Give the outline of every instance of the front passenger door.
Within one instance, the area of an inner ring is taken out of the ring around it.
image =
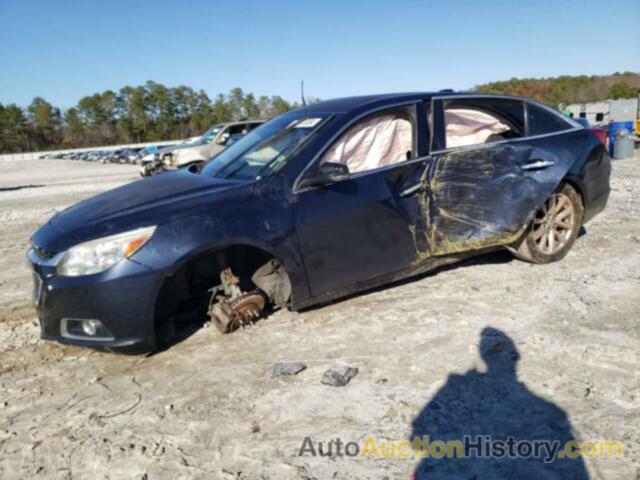
[[[323,153],[319,162],[342,163],[349,168],[350,176],[347,180],[311,188],[303,188],[295,194],[295,223],[312,295],[318,297],[339,290],[360,290],[371,279],[402,270],[412,264],[420,253],[427,251],[425,227],[415,224],[419,208],[417,190],[428,162],[426,158],[418,159],[417,150],[416,106],[380,112],[357,122]]]

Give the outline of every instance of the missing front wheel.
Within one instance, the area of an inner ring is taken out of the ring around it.
[[[209,313],[212,321],[221,333],[230,333],[238,329],[255,323],[260,317],[266,305],[266,296],[259,290],[255,290],[251,292],[244,292],[239,288],[240,280],[234,274],[230,268],[225,268],[220,275],[221,284],[213,289]]]

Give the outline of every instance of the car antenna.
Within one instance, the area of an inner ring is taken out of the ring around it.
[[[302,105],[305,106],[306,106],[306,101],[304,95],[304,80],[301,80],[301,95]]]

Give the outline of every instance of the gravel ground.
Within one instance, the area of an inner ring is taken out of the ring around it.
[[[30,275],[23,258],[30,234],[56,210],[137,177],[136,167],[64,161],[2,162],[0,170],[0,478],[154,478],[305,479],[408,478],[418,462],[414,459],[296,456],[305,436],[324,443],[335,438],[361,442],[369,433],[380,439],[408,439],[416,416],[443,409],[448,421],[437,428],[463,433],[470,418],[488,434],[503,432],[507,421],[511,435],[531,438],[531,419],[536,418],[535,432],[563,430],[561,412],[569,419],[572,437],[581,440],[605,439],[625,442],[623,458],[584,460],[590,478],[638,479],[640,472],[640,158],[615,162],[609,208],[586,226],[586,231],[563,262],[538,267],[511,259],[507,253],[492,254],[406,282],[301,313],[280,311],[250,328],[225,336],[206,326],[163,353],[145,357],[113,355],[41,341],[30,299]],[[519,353],[516,378],[485,364],[479,354],[481,333],[487,328],[497,329],[510,339]],[[359,369],[348,385],[339,388],[321,383],[324,372],[335,365]],[[274,362],[299,361],[308,366],[296,375],[271,376]],[[451,385],[461,385],[450,404],[442,404]],[[557,419],[544,418],[545,408],[553,412]]]

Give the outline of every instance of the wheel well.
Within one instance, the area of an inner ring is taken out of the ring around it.
[[[251,279],[252,275],[262,266],[272,260],[277,260],[269,253],[259,248],[246,245],[234,245],[228,247],[212,249],[190,259],[163,282],[155,302],[154,319],[154,325],[156,336],[162,337],[172,334],[173,322],[181,320],[203,322],[208,320],[207,313],[211,298],[210,289],[220,284],[220,273],[228,266],[240,280],[239,287],[244,291],[256,290],[256,286]]]
[[[568,177],[565,177],[562,181],[561,183],[565,183],[568,184],[573,187],[580,197],[581,203],[582,201],[582,206],[585,207],[585,203],[584,194],[581,187],[577,181]]]

